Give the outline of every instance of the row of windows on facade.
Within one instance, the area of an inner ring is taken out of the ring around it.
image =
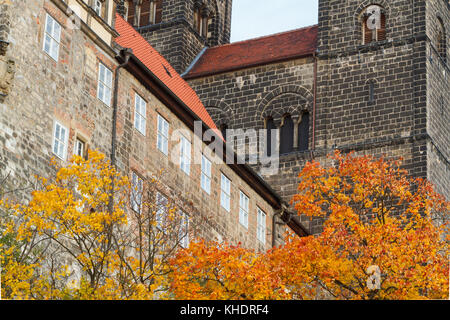
[[[371,5],[364,10],[361,21],[362,21],[363,44],[368,44],[372,42],[382,41],[386,40],[386,17],[385,12],[383,7],[378,5]],[[437,30],[436,37],[434,45],[439,55],[446,64],[447,53],[446,34],[445,27],[443,21],[440,17],[437,17]]]
[[[144,26],[161,23],[162,21],[162,13],[163,7],[162,0],[145,0],[140,3],[142,4],[135,3],[131,0],[124,2],[125,10],[124,15],[129,23],[136,27]],[[208,37],[208,28],[212,21],[212,15],[208,14],[205,6],[195,7],[193,13],[194,17],[193,24],[194,29],[203,37]]]
[[[47,14],[44,45],[44,51],[57,61],[58,59],[60,32],[61,28],[57,22],[49,15]],[[67,156],[69,133],[67,128],[59,122],[55,120],[52,147],[53,153],[61,159],[66,160]],[[112,83],[112,71],[110,70],[101,63],[99,63],[99,71],[97,93],[97,98],[104,103],[109,106],[111,101]],[[168,157],[169,127],[169,123],[165,118],[158,114],[157,117],[157,149]],[[147,103],[139,94],[135,93],[135,113],[134,126],[141,134],[146,135],[146,123]],[[180,168],[185,174],[190,175],[191,157],[191,142],[183,136],[180,137]],[[209,196],[211,193],[211,161],[202,154],[201,175],[201,187]],[[230,180],[222,173],[221,194],[221,206],[229,212],[231,195]],[[239,220],[243,226],[248,227],[249,198],[241,191]],[[265,213],[258,208],[258,238],[261,242],[265,243]],[[87,143],[80,137],[75,138],[74,154],[82,157],[86,157]],[[138,190],[141,182],[137,185]]]

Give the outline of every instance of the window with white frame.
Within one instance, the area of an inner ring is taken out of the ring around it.
[[[249,199],[241,190],[240,193],[240,201],[239,216],[239,220],[240,224],[247,228],[248,228],[248,221],[249,203]]]
[[[229,179],[223,174],[221,174],[221,205],[225,210],[230,211],[230,201],[231,195],[230,197],[231,191],[231,183]]]
[[[211,162],[203,155],[202,154],[201,173],[201,186],[204,191],[208,194],[210,194],[211,188]]]
[[[168,155],[168,145],[169,127],[169,123],[162,117],[158,114],[157,137],[157,147],[160,151],[166,155]]]
[[[264,244],[265,244],[266,240],[266,213],[259,208],[257,208],[257,237],[260,242]]]
[[[137,174],[133,171],[132,174],[132,180],[131,201],[131,205],[132,209],[136,212],[140,212],[141,210],[142,203],[143,187],[143,179]]]
[[[60,42],[61,32],[61,27],[59,23],[57,23],[55,19],[48,14],[47,14],[46,18],[45,27],[45,31],[43,45],[43,50],[52,58],[56,61],[58,61],[59,53]]]
[[[54,154],[58,156],[60,159],[65,160],[66,158],[67,150],[68,136],[68,132],[67,128],[62,125],[56,121],[55,120],[54,130],[53,141],[53,145],[52,149]]]
[[[74,154],[83,158],[85,158],[85,150],[86,146],[85,142],[78,138],[76,138],[74,150]]]
[[[164,218],[167,212],[168,208],[168,199],[162,194],[158,192],[157,191],[156,198],[156,207],[157,205],[156,215],[155,220],[156,218],[156,225],[159,230],[163,227]]]
[[[101,16],[102,12],[102,1],[100,0],[94,0],[93,7],[94,11],[98,14],[97,15]]]
[[[184,248],[188,248],[189,246],[189,217],[187,214],[180,210],[181,219],[180,223],[179,234],[179,242],[180,246]]]
[[[135,122],[134,120],[135,127],[139,132],[145,136],[146,134],[146,103],[144,99],[136,93],[135,94]]]
[[[112,80],[112,71],[107,68],[106,66],[101,63],[99,63],[98,89],[97,94],[98,99],[100,100],[108,106],[110,106],[111,102]]]
[[[180,169],[188,175],[190,174],[191,153],[191,143],[188,139],[183,136],[181,136],[180,141]]]

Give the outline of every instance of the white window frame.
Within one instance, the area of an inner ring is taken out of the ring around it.
[[[102,5],[103,5],[102,1],[98,0],[93,0],[93,9],[97,14],[97,15],[101,17],[102,9]]]
[[[131,208],[136,212],[140,213],[142,208],[143,186],[143,180],[136,172],[132,171],[132,180],[131,201]]]
[[[189,176],[190,174],[191,154],[191,143],[186,137],[182,136],[180,138],[180,166],[181,170]]]
[[[155,219],[156,221],[156,227],[161,230],[163,226],[163,223],[164,217],[167,213],[168,207],[168,198],[158,191],[156,194],[156,204],[157,206]]]
[[[201,173],[201,186],[204,191],[209,195],[210,195],[211,189],[211,180],[212,176],[211,171],[211,161],[206,157],[202,153]]]
[[[188,248],[189,246],[189,216],[184,212],[180,210],[179,212],[181,216],[180,226],[179,233],[178,238],[179,236],[179,243],[182,248]]]
[[[135,114],[134,125],[135,127],[142,135],[146,136],[146,110],[147,104],[146,102],[139,94],[135,93]]]
[[[161,152],[167,156],[168,154],[169,129],[169,124],[167,120],[160,115],[158,113],[157,122],[157,147]]]
[[[257,208],[257,237],[259,241],[263,244],[267,243],[266,242],[266,222],[267,216],[265,212],[258,207]]]
[[[85,154],[86,144],[84,141],[77,137],[75,141],[74,150],[74,155],[77,155],[83,158],[85,158]]]
[[[222,172],[221,175],[221,206],[228,212],[230,212],[231,192],[231,182]]]
[[[43,50],[44,52],[57,62],[59,58],[60,44],[61,36],[61,26],[51,15],[47,13],[45,25],[44,29]]]
[[[249,207],[249,198],[244,192],[240,191],[239,211],[239,220],[240,224],[246,228],[248,228]]]
[[[64,126],[59,122],[58,121],[54,121],[53,135],[52,140],[52,152],[60,159],[65,161],[67,156],[67,150],[69,134],[68,128]],[[61,137],[61,129],[63,129],[65,134],[64,133],[64,137]],[[59,137],[56,136],[58,127],[60,128],[59,133]],[[62,154],[58,153],[61,149],[61,144],[62,146]],[[57,149],[56,153],[55,151],[55,146]]]
[[[111,104],[112,82],[112,71],[103,64],[104,63],[99,62],[98,82],[97,91],[97,98],[101,101],[108,106],[112,105]]]

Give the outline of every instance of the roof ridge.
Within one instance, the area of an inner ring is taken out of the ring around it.
[[[242,40],[234,42],[216,46],[208,48],[208,50],[230,46],[242,44],[242,43],[254,41],[272,37],[290,33],[292,33],[306,29],[310,29],[316,27],[318,27],[318,24],[314,24],[316,25],[312,25],[299,28],[281,32],[276,33],[262,36],[245,40]]]

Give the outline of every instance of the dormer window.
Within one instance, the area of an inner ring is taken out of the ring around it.
[[[384,9],[378,5],[371,5],[363,12],[362,19],[363,44],[368,44],[374,42],[386,40],[386,18]]]
[[[94,10],[97,14],[97,15],[101,16],[102,14],[102,1],[98,0],[94,0],[93,8]]]

